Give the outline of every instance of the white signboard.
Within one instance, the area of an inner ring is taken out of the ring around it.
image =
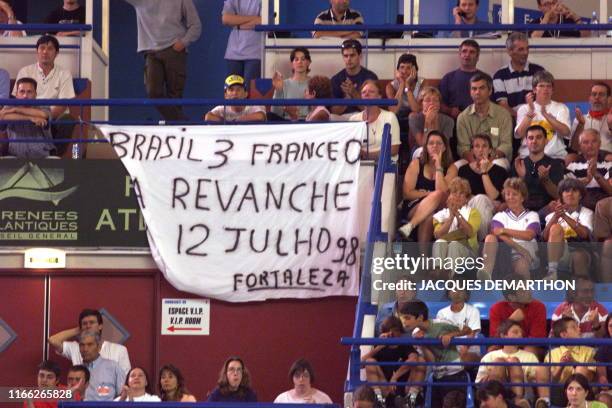
[[[237,302],[293,297],[304,298],[357,294],[359,257],[358,182],[361,143],[366,134],[366,124],[362,122],[351,123],[168,127],[101,127],[132,177],[135,192],[148,228],[150,246],[156,263],[167,279],[177,289],[228,301]]]
[[[210,304],[208,299],[162,299],[162,304],[161,335],[210,335]]]

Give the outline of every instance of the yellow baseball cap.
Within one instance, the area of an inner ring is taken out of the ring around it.
[[[242,76],[238,75],[229,75],[225,80],[225,87],[223,88],[227,89],[232,86],[235,85],[240,85],[244,87],[244,80]]]

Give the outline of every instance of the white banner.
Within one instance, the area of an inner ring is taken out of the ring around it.
[[[366,125],[362,121],[353,123],[167,127],[101,127],[130,174],[148,230],[150,246],[156,263],[167,279],[177,289],[227,301],[240,302],[278,298],[309,298],[339,295],[358,295],[359,260],[358,179],[361,141],[365,139]]]

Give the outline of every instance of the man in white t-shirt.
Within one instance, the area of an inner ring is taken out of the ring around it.
[[[554,85],[554,77],[549,71],[539,71],[533,75],[533,92],[526,95],[526,99],[527,103],[520,106],[517,113],[517,120],[515,130],[515,138],[523,140],[519,149],[519,156],[524,159],[529,153],[526,141],[527,129],[533,125],[541,125],[546,131],[546,135],[547,143],[545,147],[544,153],[548,156],[555,159],[565,159],[567,153],[563,139],[569,139],[570,135],[570,119],[568,107],[564,104],[552,100]]]
[[[219,105],[214,108],[205,114],[204,120],[208,121],[225,122],[245,122],[266,121],[266,116],[265,107],[261,106],[229,106]],[[225,87],[224,98],[228,100],[239,99],[246,99],[248,95],[243,77],[236,75],[229,75],[225,81]]]
[[[103,319],[101,314],[98,310],[90,309],[84,309],[79,316],[79,326],[59,332],[49,337],[49,343],[55,348],[57,353],[71,360],[74,366],[83,363],[78,341],[68,341],[78,336],[83,332],[92,331],[99,333],[101,335],[103,327]],[[119,366],[126,375],[131,367],[127,348],[123,345],[107,341],[103,341],[101,347],[100,354],[103,358],[117,362]]]

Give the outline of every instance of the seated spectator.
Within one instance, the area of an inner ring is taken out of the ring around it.
[[[605,322],[608,315],[607,309],[594,299],[594,284],[591,280],[583,278],[579,278],[575,280],[576,286],[575,290],[568,290],[566,294],[566,300],[558,306],[554,311],[551,318],[553,322],[558,320],[565,316],[573,317],[579,324],[581,337],[586,338],[601,337],[606,331]]]
[[[559,185],[559,201],[553,207],[553,211],[545,217],[545,226],[542,236],[547,243],[548,263],[548,270],[545,279],[556,280],[559,267],[566,271],[573,271],[573,275],[589,278],[590,255],[584,244],[589,242],[592,233],[593,211],[581,205],[584,195],[584,186],[576,179],[563,179]]]
[[[537,0],[538,8],[543,15],[537,19],[532,19],[528,24],[582,24],[580,16],[570,9],[566,4],[556,0]],[[531,37],[535,38],[548,37],[589,37],[591,33],[587,30],[583,30],[579,31],[575,30],[539,30],[531,32]]]
[[[352,399],[352,408],[376,408],[377,401],[377,397],[374,391],[370,386],[366,385],[361,385],[353,392]]]
[[[330,79],[324,76],[316,75],[309,79],[307,87],[304,92],[304,99],[327,99],[332,98],[332,87]],[[316,121],[325,122],[330,120],[330,113],[327,106],[323,105],[317,106],[308,106],[308,113],[305,119],[307,122]]]
[[[37,382],[37,387],[40,389],[55,389],[60,387],[60,377],[61,371],[59,365],[52,361],[46,360],[38,365]],[[57,408],[57,401],[34,401],[33,399],[29,399],[23,403],[23,408]]]
[[[349,121],[363,121],[367,122],[368,133],[367,138],[362,145],[361,156],[363,159],[372,160],[378,159],[382,145],[384,126],[390,124],[391,148],[391,154],[394,160],[397,160],[400,144],[399,124],[396,115],[392,112],[384,110],[377,106],[365,106],[364,111],[355,114],[349,117]],[[377,81],[371,80],[366,80],[362,85],[360,93],[361,99],[365,100],[382,98],[382,93]]]
[[[454,260],[474,257],[478,251],[477,231],[480,225],[480,215],[476,209],[470,207],[468,203],[471,197],[471,190],[467,180],[457,177],[448,182],[448,196],[445,208],[433,214],[434,229],[433,234],[436,240],[432,247],[432,256],[437,259],[443,259],[450,258]],[[445,278],[452,271],[445,271]],[[455,267],[455,275],[459,273]]]
[[[81,6],[78,0],[63,0],[63,5],[50,12],[45,19],[45,24],[85,24],[86,17],[85,10],[85,6]],[[60,36],[80,36],[82,32],[78,31],[68,31],[50,32],[49,34]]]
[[[580,408],[584,407],[593,408],[607,408],[608,405],[594,400],[594,394],[589,383],[589,381],[583,374],[572,374],[565,382],[564,390],[566,398],[568,402],[568,408]]]
[[[558,102],[552,100],[554,85],[554,78],[552,74],[547,71],[539,71],[533,77],[533,92],[527,94],[526,99],[527,103],[520,106],[517,113],[517,118],[514,136],[518,139],[523,139],[519,151],[519,156],[524,159],[528,154],[528,149],[526,139],[527,131],[530,126],[539,125],[543,127],[546,131],[546,143],[544,152],[548,156],[555,159],[565,159],[567,153],[564,142],[564,138],[569,139],[570,133],[569,110],[565,104]]]
[[[598,346],[595,358],[596,361],[602,363],[608,363],[612,361],[612,344]],[[596,366],[597,380],[596,382],[606,384],[612,382],[612,365],[606,366]],[[605,331],[603,337],[604,338],[608,339],[612,338],[612,314],[609,313],[603,325]]]
[[[0,0],[0,24],[22,24],[22,21],[17,20],[14,12],[9,2],[2,0]],[[13,30],[4,30],[0,29],[0,37],[24,37],[27,35],[25,31]]]
[[[359,91],[366,80],[378,80],[377,75],[361,65],[362,44],[359,41],[352,39],[343,41],[341,47],[342,55],[345,67],[331,78],[333,97],[339,99],[359,99],[360,95]],[[346,114],[358,112],[358,107],[354,106],[334,106],[331,111],[335,114]]]
[[[182,374],[178,368],[171,364],[167,364],[160,369],[158,385],[160,392],[161,401],[176,402],[196,402],[196,399],[194,395],[190,394],[185,385],[185,380]]]
[[[546,131],[541,125],[532,125],[526,131],[526,135],[525,139],[527,147],[529,153],[524,159],[517,157],[514,162],[513,175],[523,179],[527,187],[528,195],[525,199],[525,207],[530,210],[541,212],[541,217],[545,217],[551,210],[547,207],[554,200],[558,199],[558,192],[557,185],[563,178],[564,171],[563,163],[548,156],[545,152],[545,148],[547,144],[546,135]]]
[[[330,0],[330,8],[319,13],[314,22],[315,25],[357,25],[364,24],[364,20],[361,14],[357,11],[350,8],[350,0]],[[312,33],[314,38],[329,37],[338,37],[346,39],[355,39],[361,37],[361,33],[356,31],[316,31]]]
[[[148,377],[145,370],[139,367],[133,367],[128,373],[124,384],[119,395],[114,401],[143,402],[157,402],[161,401],[157,395],[153,395]]]
[[[367,381],[374,382],[420,382],[425,380],[425,367],[404,365],[367,365],[365,368]],[[403,362],[407,361],[411,362],[424,361],[418,354],[415,348],[409,345],[378,345],[372,347],[369,352],[362,356],[361,361],[371,363],[386,362]],[[421,387],[415,386],[374,386],[374,390],[377,396],[378,401],[393,401],[394,396],[402,396],[407,395],[409,400],[417,401],[418,396],[421,392]],[[388,316],[383,322],[380,327],[380,338],[398,338],[403,336],[404,331],[401,320],[397,317],[393,316]]]
[[[456,346],[449,344],[454,337],[466,335],[472,333],[467,325],[462,329],[448,323],[429,321],[428,307],[422,300],[405,303],[400,311],[400,318],[405,330],[413,333],[413,337],[422,338],[432,338],[441,340],[443,346],[418,346],[422,354],[428,362],[449,363],[460,363],[460,355]],[[433,382],[467,382],[469,378],[461,365],[448,365],[440,364],[432,367],[433,377]],[[436,386],[432,395],[432,408],[442,408],[442,403],[446,396],[454,391],[465,392],[465,386]],[[459,401],[465,403],[465,393]]]
[[[79,334],[79,347],[80,353],[83,363],[90,371],[90,380],[85,395],[84,401],[112,401],[122,392],[123,385],[126,380],[126,374],[116,362],[112,360],[104,358],[100,355],[100,350],[102,346],[102,341],[99,332],[92,330],[90,331],[84,331]]]
[[[498,334],[499,327],[505,320],[513,320],[520,324],[524,338],[542,338],[546,337],[546,308],[544,304],[538,300],[533,298],[531,291],[524,289],[517,288],[515,289],[507,289],[502,292],[505,300],[499,301],[492,305],[489,311],[489,337],[496,337]],[[539,356],[540,351],[539,347],[527,346],[522,348]],[[516,281],[525,279],[520,275],[512,274],[506,279]],[[492,345],[489,350],[500,348]]]
[[[472,305],[468,303],[470,296],[470,292],[463,290],[446,290],[446,296],[451,303],[450,305],[438,311],[435,320],[449,323],[456,326],[461,329],[466,325],[471,331],[470,335],[460,336],[463,338],[474,338],[480,333],[481,329],[480,313],[478,309]],[[474,362],[480,360],[480,347],[476,345],[472,346],[457,346],[462,361]]]
[[[454,129],[454,120],[445,114],[440,112],[442,98],[440,92],[437,88],[429,86],[424,86],[418,96],[417,101],[419,105],[419,109],[410,113],[409,118],[409,145],[413,150],[412,159],[420,158],[426,135],[433,130],[439,131],[444,134],[447,140],[452,140]]]
[[[499,242],[502,242],[502,251],[506,254],[510,249],[511,271],[527,279],[531,277],[531,271],[539,267],[539,260],[537,254],[538,247],[536,239],[540,232],[540,220],[538,214],[525,208],[524,204],[528,196],[527,186],[521,178],[509,178],[504,182],[503,191],[504,200],[507,206],[506,210],[496,213],[493,217],[491,223],[491,233],[486,236],[483,250],[484,262],[484,269],[479,270],[478,279],[490,279],[497,259]]]
[[[580,149],[579,137],[584,129],[594,129],[598,131],[601,139],[601,150],[607,153],[612,153],[612,137],[611,133],[612,125],[612,115],[611,111],[612,107],[609,101],[612,95],[610,86],[604,82],[596,82],[592,85],[589,97],[590,110],[585,116],[578,106],[575,110],[575,118],[572,124],[571,135],[571,148],[578,153]]]
[[[385,319],[390,316],[394,316],[399,318],[399,311],[404,303],[406,303],[415,300],[417,295],[416,284],[414,290],[407,289],[403,289],[403,287],[399,286],[402,289],[396,289],[394,293],[395,297],[395,300],[384,304],[378,310],[375,322],[375,336],[380,336],[380,327]],[[400,277],[394,282],[398,283],[404,281],[413,281],[412,274],[407,277]]]
[[[332,402],[328,395],[312,386],[315,382],[314,370],[308,361],[302,358],[294,362],[289,371],[289,379],[293,382],[294,388],[278,395],[273,403],[301,403],[324,404],[331,404]]]
[[[494,380],[485,383],[482,387],[478,388],[476,395],[477,398],[480,402],[480,408],[530,408],[530,405],[527,401],[527,405],[519,405],[514,404],[514,400],[515,396],[513,392],[505,388],[502,382]]]
[[[483,364],[479,366],[475,382],[480,383],[485,383],[491,381],[500,381],[503,383],[525,383],[534,382],[535,378],[535,371],[536,367],[532,365],[521,366],[520,363],[538,363],[538,359],[534,353],[520,349],[517,345],[504,345],[502,348],[491,351],[482,357],[481,363],[517,363],[517,365],[510,366],[492,365],[487,365]],[[520,339],[524,338],[523,331],[519,322],[511,320],[504,320],[497,328],[497,337],[505,339]],[[519,403],[525,395],[525,388],[521,386],[513,386],[514,402]]]
[[[47,107],[29,106],[4,106],[0,111],[0,120],[6,120],[23,121],[18,123],[0,125],[0,140],[5,139],[11,140],[28,139],[40,139],[41,143],[31,143],[9,142],[8,147],[4,144],[0,144],[0,156],[4,151],[8,151],[8,155],[20,158],[35,159],[45,158],[56,154],[56,150],[55,146],[52,142],[53,138],[49,124],[50,116],[50,111]],[[19,79],[16,84],[17,92],[17,99],[36,99],[36,93],[37,85],[36,81],[31,78],[24,77]]]
[[[459,25],[490,24],[488,21],[483,21],[478,19],[477,15],[479,4],[479,0],[457,0],[457,6],[453,8],[452,12],[454,19],[454,24]],[[451,32],[451,37],[456,38],[467,38],[484,32],[481,30],[479,31],[455,31]]]
[[[240,357],[233,356],[226,359],[219,374],[219,378],[217,382],[217,386],[208,397],[207,402],[257,402],[257,397],[251,386],[250,374],[243,361]]]
[[[490,101],[493,89],[493,81],[489,75],[482,73],[475,73],[470,80],[470,94],[473,104],[467,107],[457,118],[457,138],[458,144],[457,149],[460,157],[470,162],[475,160],[470,149],[472,138],[477,134],[484,133],[489,135],[492,143],[491,159],[507,171],[510,169],[510,160],[512,156],[512,117],[504,108]]]
[[[433,231],[433,214],[446,200],[448,192],[448,184],[457,174],[457,170],[452,161],[448,140],[441,132],[433,130],[428,133],[423,152],[420,158],[412,160],[405,174],[403,185],[403,197],[404,201],[402,212],[409,221],[400,227],[399,232],[407,239],[411,234],[413,229],[418,226],[418,239],[421,251],[427,251],[427,243],[431,242]]]
[[[387,99],[397,99],[397,106],[389,106],[389,110],[395,113],[401,118],[407,117],[410,112],[420,112],[420,107],[417,98],[424,86],[425,79],[418,76],[418,66],[416,56],[412,54],[402,54],[399,58],[397,64],[394,79],[386,85],[385,92]]]
[[[459,68],[444,75],[439,85],[442,98],[442,105],[441,112],[449,115],[454,119],[473,102],[470,97],[470,79],[477,73],[484,73],[476,68],[479,59],[480,47],[476,41],[471,39],[466,39],[461,43],[458,54],[459,60]]]
[[[493,99],[501,106],[507,109],[515,119],[519,106],[525,103],[525,97],[533,88],[533,75],[537,72],[545,70],[541,66],[528,61],[529,51],[528,36],[522,32],[512,32],[508,37],[506,41],[506,50],[510,58],[510,63],[496,72],[493,77],[494,92]]]
[[[579,136],[579,150],[580,154],[571,162],[566,167],[567,173],[567,177],[578,179],[581,184],[585,187],[581,203],[593,211],[598,201],[612,195],[612,153],[607,153],[601,150],[601,136],[596,129],[584,129]]]
[[[281,73],[277,71],[274,74],[272,79],[274,90],[273,99],[299,99],[303,98],[310,78],[308,74],[310,71],[311,57],[308,49],[303,47],[299,47],[292,50],[290,54],[290,59],[292,66],[292,77],[284,80]],[[287,120],[304,120],[308,113],[308,106],[271,106],[271,112],[277,117]]]
[[[214,108],[205,114],[204,120],[218,122],[243,122],[266,121],[265,107],[261,106],[231,106],[219,105]],[[224,96],[225,100],[242,99],[247,99],[247,92],[244,80],[240,75],[229,75],[225,81],[225,89]]]
[[[97,333],[101,336],[103,328],[103,320],[102,315],[98,310],[92,309],[83,309],[78,318],[78,326],[76,327],[61,331],[49,337],[49,342],[55,349],[57,353],[71,360],[73,365],[83,364],[78,341],[68,341],[86,331],[93,331]],[[126,375],[131,367],[127,348],[120,344],[104,340],[101,345],[100,354],[103,358],[116,361]]]
[[[593,380],[595,376],[595,367],[582,365],[578,366],[538,366],[536,369],[536,383],[565,383],[574,374],[581,374],[589,381]],[[564,363],[568,362],[587,363],[594,362],[595,349],[591,347],[579,345],[570,345],[568,346],[560,346],[552,349],[548,352],[543,361],[549,363]],[[538,394],[540,398],[536,402],[535,408],[555,406],[566,406],[567,400],[562,389],[557,387],[538,386]],[[553,329],[554,337],[571,340],[580,338],[580,329],[576,321],[570,317],[563,317],[553,323]]]
[[[507,171],[502,167],[494,163],[491,159],[492,144],[489,135],[485,134],[476,134],[472,137],[471,144],[471,155],[474,159],[466,165],[459,167],[458,176],[465,179],[469,182],[473,196],[468,203],[469,206],[479,211],[481,222],[477,233],[479,241],[483,241],[490,230],[490,224],[494,210],[500,206],[501,193],[504,182],[508,176]]]
[[[10,77],[9,72],[4,69],[0,68],[0,99],[8,99],[10,94]]]
[[[602,282],[612,282],[612,196],[599,201],[596,206],[594,216],[594,238],[601,243],[601,262],[597,278]]]
[[[88,387],[90,379],[90,373],[87,367],[83,365],[79,364],[80,365],[74,365],[68,370],[67,377],[67,387],[73,391],[73,399],[76,401],[80,401],[84,399],[87,387]]]

